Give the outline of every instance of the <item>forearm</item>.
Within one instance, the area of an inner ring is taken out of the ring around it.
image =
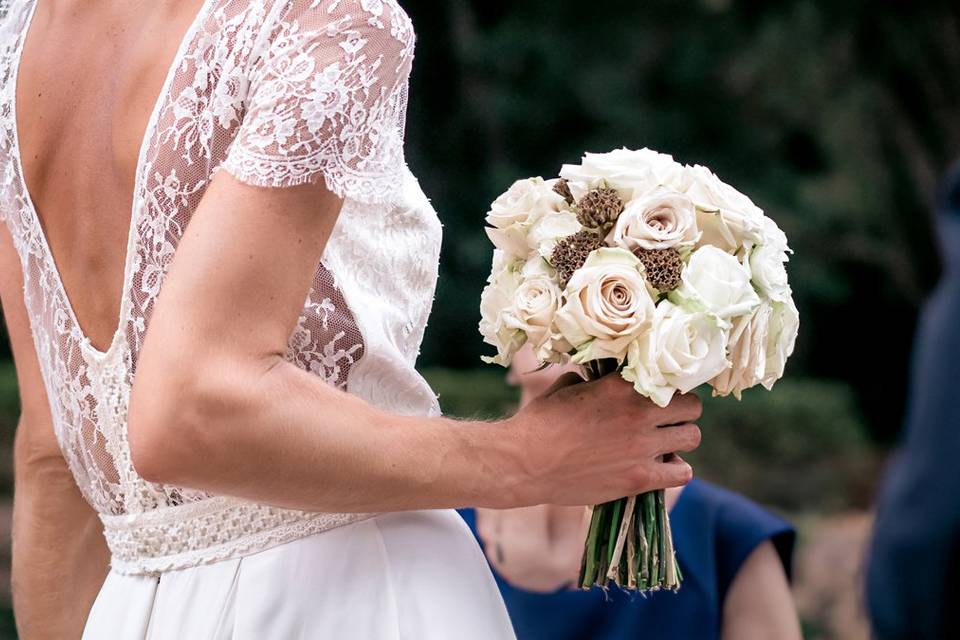
[[[250,188],[221,171],[208,187],[177,248],[138,358],[128,413],[128,430],[134,467],[146,480],[196,488],[280,506],[320,511],[369,512],[472,505],[505,508],[548,502],[580,506],[687,482],[693,471],[679,459],[663,460],[662,453],[692,450],[699,442],[699,403],[692,396],[678,399],[662,411],[641,397],[620,377],[574,386],[524,408],[521,416],[499,423],[456,423],[440,418],[395,417],[343,392],[283,360],[294,330],[343,202],[319,184],[280,189]],[[682,425],[661,431],[659,425]]]
[[[178,389],[154,389],[149,398],[138,398],[138,413],[166,424],[157,447],[141,441],[141,432],[131,437],[139,472],[160,481],[189,486],[289,508],[338,512],[372,512],[479,505],[498,506],[522,501],[513,435],[505,423],[458,422],[440,417],[401,417],[384,412],[277,357],[259,365],[224,359],[180,384]],[[166,403],[161,396],[172,394],[184,399],[180,403]],[[137,456],[145,448],[155,455]]]
[[[27,459],[19,432],[15,460],[15,483],[12,556],[12,585],[14,610],[19,636],[25,640],[79,638],[91,606],[108,570],[109,557],[99,520],[91,507],[84,501],[62,459]]]

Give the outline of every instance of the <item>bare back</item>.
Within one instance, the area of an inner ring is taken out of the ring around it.
[[[150,114],[183,35],[199,8],[200,0],[159,0],[155,2],[53,2],[40,0],[24,45],[17,83],[17,121],[25,179],[65,287],[83,331],[98,349],[106,350],[117,328],[137,161]]]

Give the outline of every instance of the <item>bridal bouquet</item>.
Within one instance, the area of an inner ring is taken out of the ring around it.
[[[542,365],[576,362],[591,379],[615,371],[658,406],[666,406],[676,392],[685,393],[708,383],[714,395],[735,395],[758,384],[768,389],[781,377],[797,336],[799,318],[785,270],[789,249],[785,234],[749,199],[702,166],[680,165],[670,156],[648,150],[619,150],[604,154],[585,154],[580,165],[564,165],[558,179],[532,178],[518,181],[494,202],[487,217],[487,234],[495,246],[491,273],[481,299],[481,334],[498,353],[483,360],[507,367],[519,348],[529,341]],[[675,559],[663,490],[594,506],[581,571],[580,586],[616,584],[634,590],[678,589],[682,577]]]

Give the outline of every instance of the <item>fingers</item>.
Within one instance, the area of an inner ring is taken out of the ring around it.
[[[699,419],[702,413],[702,405],[700,399],[693,393],[679,394],[674,396],[670,403],[665,409],[666,414],[671,417],[672,422],[667,424],[688,423],[692,423]]]
[[[679,451],[686,452],[693,451],[700,445],[702,436],[701,432],[698,426],[694,424],[683,424],[675,426],[667,427],[660,429],[657,434],[658,442],[657,455],[663,455]]]
[[[679,456],[671,456],[669,460],[658,464],[657,472],[660,477],[660,486],[657,488],[663,488],[684,486],[692,480],[693,476],[693,470],[691,466]]]
[[[647,416],[647,426],[663,426],[695,422],[700,418],[702,411],[702,405],[700,400],[694,393],[680,394],[675,394],[668,405],[662,408],[658,406],[649,399],[637,393],[632,384],[624,380],[618,375],[610,374],[590,383],[600,385],[602,389],[600,400],[611,405],[618,405],[630,411],[639,411]],[[653,421],[656,425],[649,425]]]

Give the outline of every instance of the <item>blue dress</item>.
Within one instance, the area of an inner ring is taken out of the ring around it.
[[[534,593],[513,587],[496,574],[496,579],[507,606],[519,640],[638,640],[668,638],[694,640],[719,638],[723,605],[726,593],[742,563],[759,544],[770,539],[778,552],[789,578],[795,533],[791,525],[742,496],[699,480],[693,480],[681,493],[670,514],[675,546],[684,580],[679,593],[660,592],[644,597],[612,589],[606,594],[598,588],[589,591],[563,590],[553,593]],[[461,514],[476,535],[476,519],[474,510],[462,510]]]

